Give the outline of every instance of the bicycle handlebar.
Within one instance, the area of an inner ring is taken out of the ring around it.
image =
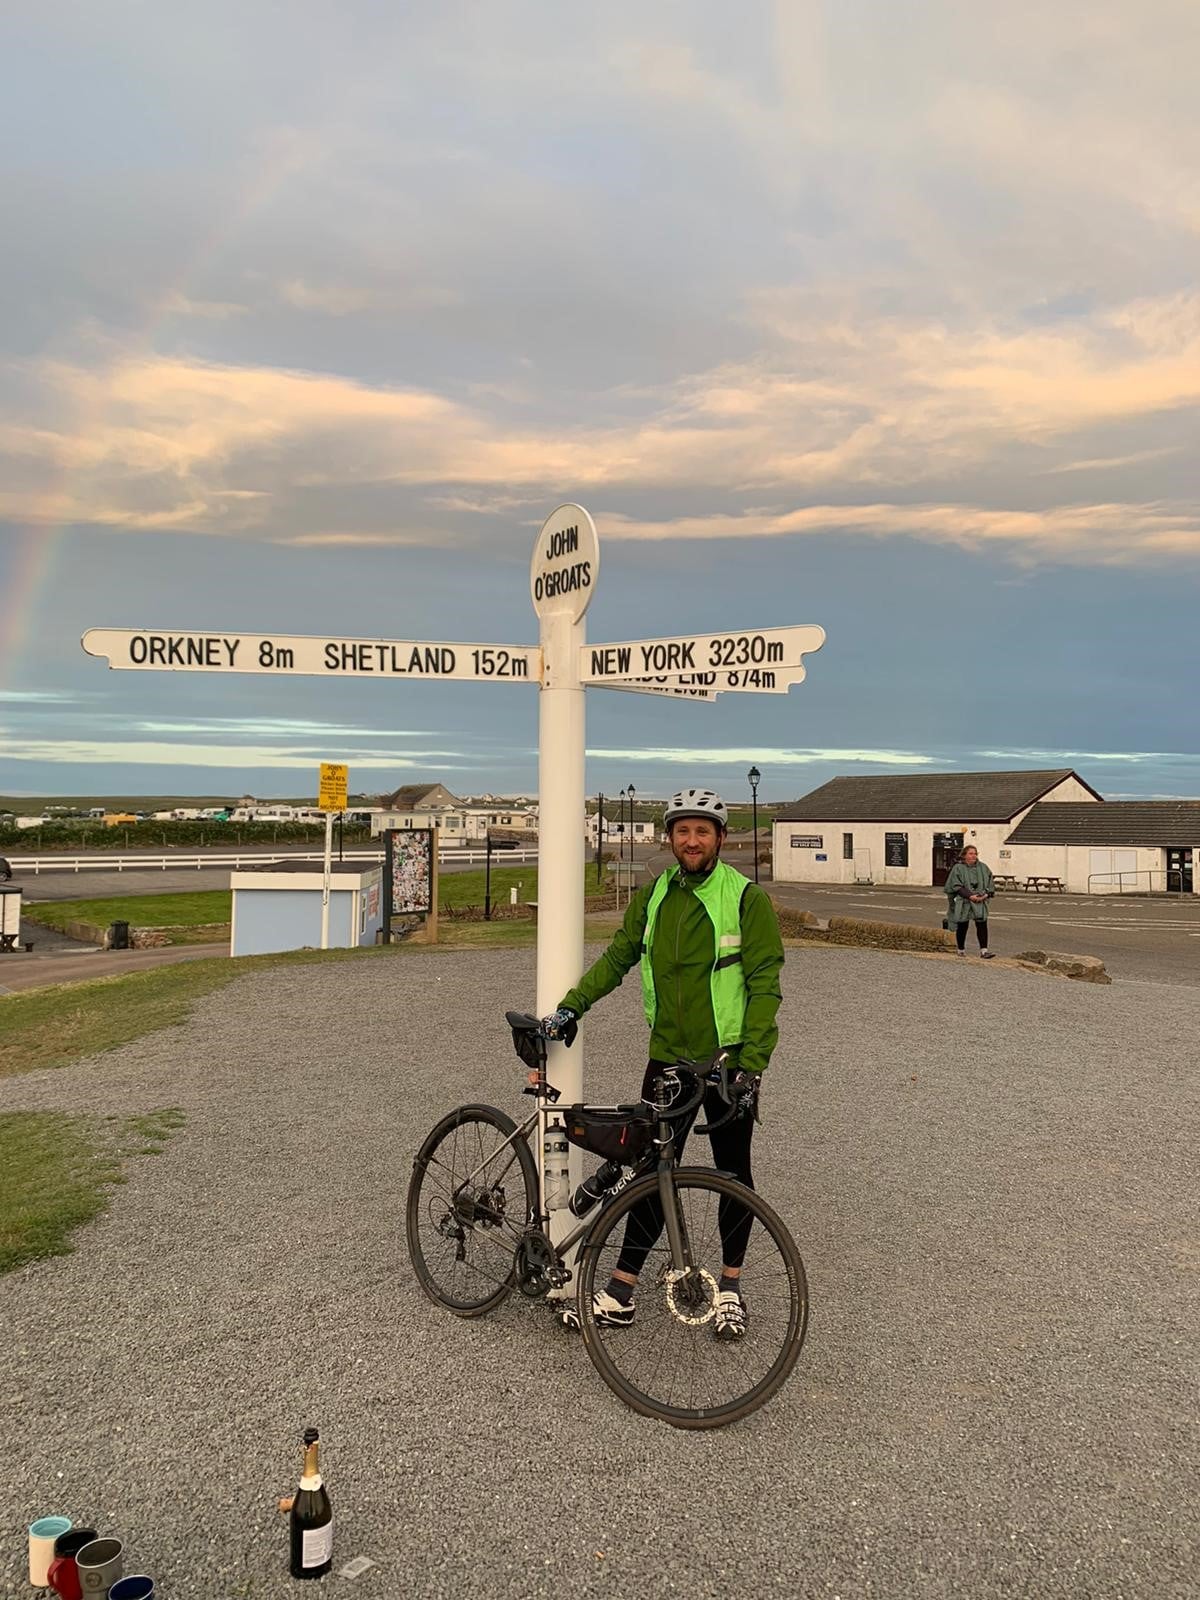
[[[717,1088],[719,1097],[729,1108],[723,1115],[702,1125],[697,1124],[696,1131],[706,1133],[722,1126],[736,1115],[741,1097],[730,1092],[730,1052],[722,1047],[704,1064],[682,1059],[660,1073],[664,1079],[670,1074],[694,1079],[695,1089],[681,1103],[661,1106],[648,1101],[642,1101],[657,1116],[669,1121],[679,1120],[695,1111],[702,1104],[710,1083]],[[510,1011],[505,1014],[520,1055],[530,1067],[536,1067],[539,1082],[527,1086],[523,1092],[541,1096],[553,1102],[560,1098],[560,1092],[550,1087],[545,1080],[547,1034],[543,1020],[529,1014]]]

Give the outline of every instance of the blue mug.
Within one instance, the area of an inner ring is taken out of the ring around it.
[[[138,1575],[131,1575],[119,1579],[108,1591],[108,1600],[154,1600],[155,1592],[154,1580],[148,1576]]]

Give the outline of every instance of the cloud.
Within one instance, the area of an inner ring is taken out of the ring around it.
[[[79,704],[89,696],[79,691],[70,691],[0,690],[0,703],[12,705],[72,705]]]
[[[0,494],[0,515],[27,520],[250,534],[309,545],[438,544],[448,536],[445,526],[355,527],[353,496],[343,496],[348,523],[305,528],[305,503],[325,491],[431,489],[430,506],[447,512],[506,511],[566,484],[608,495],[708,488],[728,497],[784,491],[799,498],[784,517],[722,511],[707,519],[614,519],[613,531],[628,537],[730,537],[857,528],[945,541],[1006,543],[1087,560],[1121,560],[1121,547],[1167,558],[1196,551],[1196,505],[1088,503],[1020,511],[979,502],[924,502],[912,491],[1022,456],[1027,476],[1110,468],[1171,453],[1168,446],[1079,458],[1077,438],[1200,402],[1200,294],[1130,302],[1085,326],[1002,327],[987,321],[955,330],[939,321],[898,316],[866,319],[824,296],[766,291],[753,299],[749,314],[770,354],[618,398],[642,414],[597,424],[515,424],[487,408],[426,389],[374,385],[333,374],[123,354],[100,368],[50,361],[23,367],[22,416],[0,424],[0,452],[19,467]]]
[[[1064,761],[1093,761],[1097,763],[1112,764],[1200,765],[1200,752],[1142,751],[1115,751],[1014,749],[998,749],[977,751],[981,757],[1003,761],[1053,761],[1060,764]]]
[[[933,764],[934,757],[920,753],[891,750],[860,750],[843,748],[803,749],[766,748],[756,746],[752,748],[652,748],[625,750],[588,748],[589,759],[651,762],[676,766],[687,765],[726,766],[760,762],[774,766],[800,766],[826,763],[843,764],[866,764],[888,766],[927,766]]]
[[[10,760],[59,764],[111,764],[131,766],[155,765],[233,769],[313,769],[319,760],[330,758],[327,748],[249,744],[209,744],[147,740],[107,740],[83,737],[54,739],[27,738],[0,730],[0,755]],[[400,751],[341,747],[337,755],[360,770],[427,770],[432,760],[442,768],[469,771],[480,769],[482,762],[468,760],[460,751]]]
[[[1116,565],[1130,564],[1151,556],[1181,557],[1200,553],[1200,506],[1104,504],[1059,506],[1043,511],[996,510],[968,504],[819,504],[787,512],[750,512],[740,515],[702,515],[655,521],[638,520],[616,513],[603,518],[604,536],[618,539],[681,540],[812,536],[841,531],[884,537],[900,535],[968,548],[989,545],[1009,549],[1030,560],[1047,559]]]
[[[176,289],[167,295],[160,303],[158,310],[160,315],[220,321],[246,315],[251,308],[247,305],[226,301],[195,299]]]

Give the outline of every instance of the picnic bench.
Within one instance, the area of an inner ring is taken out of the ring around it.
[[[1017,878],[1011,874],[993,874],[993,887],[998,891],[1016,890],[1018,886]]]
[[[1042,875],[1032,875],[1027,877],[1024,886],[1025,892],[1033,891],[1040,893],[1044,889],[1048,892],[1066,893],[1066,886],[1058,876]]]

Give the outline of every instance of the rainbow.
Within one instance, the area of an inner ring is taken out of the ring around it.
[[[58,569],[64,536],[72,523],[64,518],[65,507],[71,503],[71,470],[65,467],[59,481],[45,492],[40,510],[25,523],[13,525],[0,546],[0,690],[14,688],[27,642],[44,624],[44,613]],[[301,170],[320,148],[293,133],[269,143],[239,187],[236,201],[223,214],[220,224],[204,239],[179,276],[154,297],[139,328],[121,345],[120,360],[152,351],[163,327],[179,316],[179,304],[187,299],[189,288],[221,255],[250,218],[274,199],[294,173]],[[102,383],[99,398],[90,409],[75,415],[75,432],[83,437],[102,428],[107,415]],[[95,619],[99,623],[124,619]],[[4,553],[10,539],[11,554]]]

